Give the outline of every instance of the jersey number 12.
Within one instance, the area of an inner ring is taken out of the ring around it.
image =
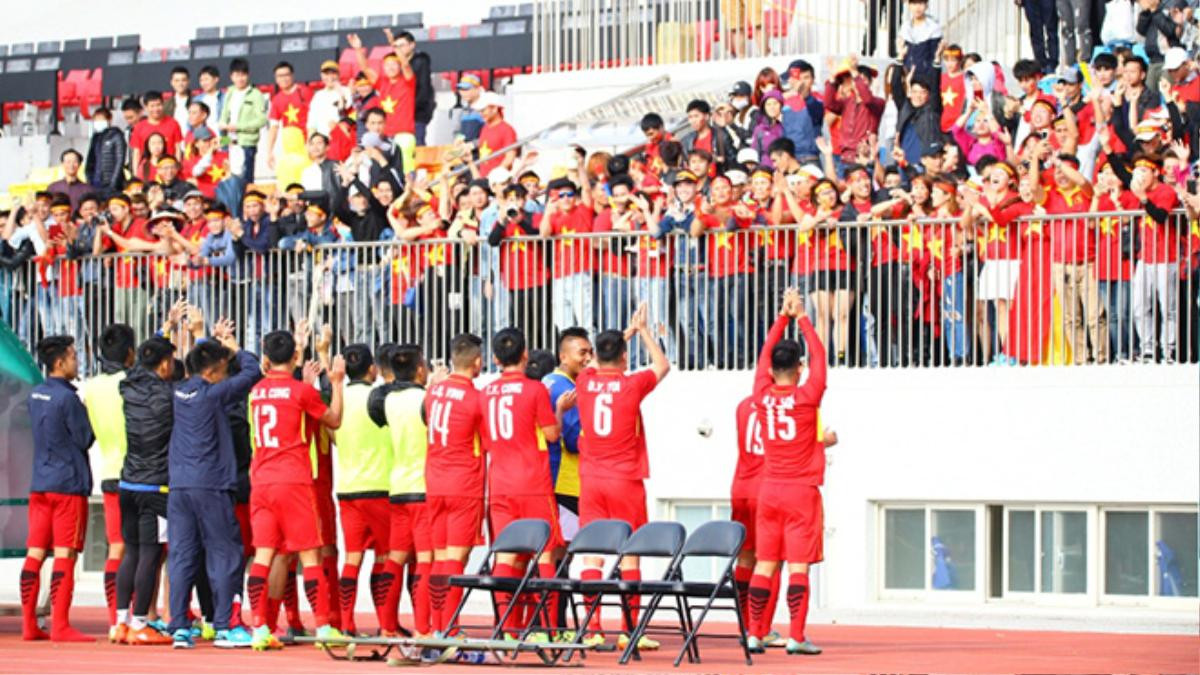
[[[277,422],[277,411],[276,406],[269,404],[255,406],[255,429],[256,435],[255,439],[257,448],[279,448],[278,438],[273,435]]]

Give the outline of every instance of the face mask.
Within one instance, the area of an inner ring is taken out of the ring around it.
[[[731,104],[735,109],[739,111],[743,110],[748,107],[749,103],[749,99],[742,97],[736,97],[731,100]]]
[[[107,120],[99,119],[93,121],[93,128],[95,133],[100,133],[106,130],[109,126],[109,122]]]

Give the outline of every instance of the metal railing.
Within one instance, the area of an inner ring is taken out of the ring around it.
[[[834,3],[827,0],[541,0],[533,4],[533,62],[535,73],[662,64],[718,61],[757,56],[815,53],[841,56],[853,53],[882,57],[895,56],[895,40],[907,14],[906,0],[848,0]],[[928,12],[940,22],[947,41],[1009,65],[1025,50],[1027,31],[1020,8],[1008,0],[931,0]]]
[[[207,320],[232,317],[241,343],[254,352],[266,331],[293,327],[302,319],[333,329],[334,343],[420,342],[431,358],[445,358],[451,337],[466,330],[487,337],[506,325],[524,329],[531,349],[553,349],[557,331],[576,325],[592,330],[624,327],[638,303],[648,303],[652,329],[674,363],[685,370],[751,368],[786,287],[799,288],[833,364],[848,367],[911,368],[1003,364],[1050,365],[1197,360],[1200,329],[1200,226],[1176,212],[1169,227],[1145,225],[1145,214],[1126,212],[1026,219],[1004,229],[987,224],[968,232],[958,220],[890,221],[842,224],[805,231],[794,226],[651,236],[645,232],[503,239],[499,246],[455,240],[329,245],[301,251],[242,252],[228,267],[193,266],[184,258],[126,255],[30,263],[15,270],[0,270],[0,315],[29,346],[46,334],[69,333],[80,341],[85,373],[93,367],[97,335],[111,321],[129,323],[143,340],[161,326],[174,302],[182,298],[202,309]],[[178,345],[185,350],[191,342],[177,332]],[[635,362],[645,359],[635,345]]]

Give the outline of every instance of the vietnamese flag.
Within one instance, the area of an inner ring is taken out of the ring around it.
[[[1021,263],[1014,295],[1009,310],[1009,329],[1005,352],[1025,365],[1042,363],[1048,340],[1053,316],[1050,243],[1048,233],[1044,232],[1044,221],[1023,223]]]
[[[941,73],[940,92],[942,106],[941,129],[943,133],[949,133],[955,122],[964,110],[967,102],[967,95],[964,71],[954,75],[950,75],[944,71]]]

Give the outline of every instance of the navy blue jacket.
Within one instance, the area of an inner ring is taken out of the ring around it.
[[[34,458],[30,492],[48,492],[89,496],[94,486],[87,453],[95,438],[86,410],[73,385],[64,379],[51,377],[36,386],[28,396],[34,446]]]
[[[216,384],[209,384],[199,376],[193,376],[176,387],[174,395],[174,422],[169,449],[169,489],[194,488],[233,491],[237,485],[237,461],[227,407],[240,399],[247,406],[249,391],[262,376],[257,357],[243,350],[235,355],[241,371]]]

